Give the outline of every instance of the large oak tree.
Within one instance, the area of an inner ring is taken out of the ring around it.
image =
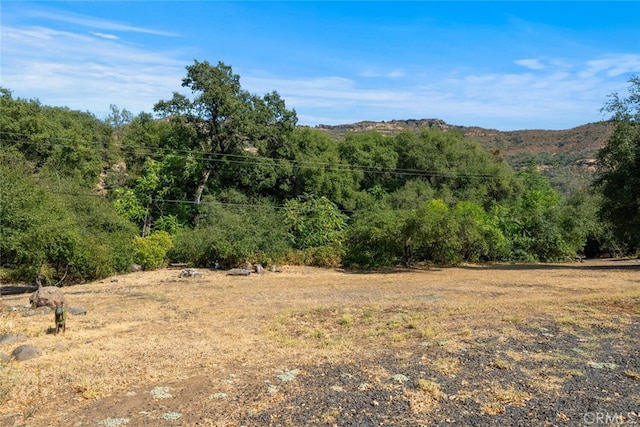
[[[297,118],[295,110],[288,110],[278,93],[274,91],[261,97],[250,93],[241,87],[239,75],[233,73],[232,68],[219,61],[215,67],[206,61],[202,62],[196,61],[191,65],[186,67],[187,73],[182,82],[182,86],[191,89],[192,99],[180,93],[174,93],[172,99],[158,102],[153,109],[162,117],[169,117],[177,125],[189,126],[195,134],[194,146],[183,148],[194,150],[199,161],[197,179],[192,190],[194,204],[199,205],[210,178],[223,162],[234,161],[235,156],[242,156],[244,148],[255,147],[284,138],[295,129]]]

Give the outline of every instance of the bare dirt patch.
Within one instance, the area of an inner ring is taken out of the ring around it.
[[[14,308],[28,303],[28,293],[1,297],[0,334],[26,335],[26,343],[43,350],[40,358],[0,365],[0,424],[21,426],[270,425],[410,425],[592,425],[598,413],[614,422],[640,425],[640,262],[595,261],[575,264],[519,266],[465,266],[460,268],[361,273],[309,268],[282,268],[283,272],[241,277],[203,270],[202,277],[180,278],[180,270],[164,270],[124,275],[85,285],[63,288],[71,306],[86,307],[87,316],[69,316],[65,335],[50,334],[54,315],[23,316]],[[16,344],[0,344],[0,353],[10,354]]]

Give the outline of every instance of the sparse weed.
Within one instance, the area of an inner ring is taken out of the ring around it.
[[[502,318],[503,321],[509,323],[515,324],[519,324],[523,322],[525,319],[525,317],[521,315],[515,314],[511,314],[507,315],[504,315]]]
[[[624,372],[625,375],[630,378],[636,380],[640,381],[640,373],[637,372],[629,369]]]
[[[418,379],[415,384],[416,391],[407,393],[407,395],[411,409],[415,412],[423,412],[429,409],[441,399],[446,396],[444,395],[439,384],[433,381],[425,379]]]
[[[531,399],[531,394],[526,392],[518,390],[511,386],[506,389],[500,389],[494,390],[494,395],[497,401],[501,403],[518,406],[522,406],[527,401]]]
[[[437,359],[432,362],[433,367],[436,371],[445,376],[456,375],[461,369],[459,360],[457,358],[449,357]]]
[[[498,402],[494,401],[483,403],[480,407],[481,412],[486,415],[496,415],[504,413],[506,409],[504,405]]]
[[[354,321],[353,317],[349,314],[343,314],[343,315],[339,321],[338,323],[342,326],[345,327],[350,327],[353,325]]]
[[[494,361],[493,365],[497,368],[503,370],[513,370],[514,368],[512,364],[505,360],[499,357],[498,357],[494,359]]]
[[[369,319],[373,318],[374,312],[374,310],[369,308],[367,308],[362,311],[362,318],[365,319]]]

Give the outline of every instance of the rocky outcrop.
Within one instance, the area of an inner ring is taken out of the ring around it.
[[[55,286],[45,286],[40,288],[36,291],[32,293],[29,299],[32,308],[43,307],[48,307],[55,308],[57,305],[64,304],[66,305],[66,299],[61,289]]]

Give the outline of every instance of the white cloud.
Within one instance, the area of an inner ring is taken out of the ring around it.
[[[371,78],[378,78],[397,79],[405,77],[406,73],[401,69],[397,69],[385,72],[380,72],[369,69],[364,71],[359,74],[360,77]]]
[[[16,96],[28,98],[36,97],[45,104],[68,107],[98,114],[106,112],[111,103],[134,112],[145,111],[150,112],[155,102],[170,97],[173,91],[179,89],[185,66],[190,60],[182,59],[183,52],[158,51],[130,44],[115,37],[103,37],[107,34],[82,34],[43,27],[15,28],[4,26],[1,31],[2,42],[2,72],[0,84],[14,92]]]
[[[95,29],[114,31],[139,33],[160,36],[174,37],[178,36],[176,33],[149,28],[134,26],[118,22],[91,17],[79,14],[66,12],[62,13],[55,11],[41,9],[31,10],[26,12],[29,16],[46,19],[52,21],[65,22]]]
[[[535,59],[521,59],[514,61],[515,63],[516,64],[526,68],[533,70],[542,70],[546,68],[546,66],[539,61],[541,60]]]
[[[117,40],[120,38],[117,36],[112,34],[108,34],[99,32],[91,32],[91,34],[97,37],[98,37],[110,40]]]
[[[517,73],[482,72],[471,69],[421,69],[419,75],[400,67],[386,70],[368,69],[358,75],[274,75],[267,70],[262,72],[237,70],[244,88],[254,93],[262,94],[277,90],[289,106],[297,110],[301,124],[335,124],[366,120],[384,120],[414,118],[441,118],[453,124],[495,127],[505,130],[529,127],[559,128],[601,119],[599,111],[609,93],[623,91],[627,86],[625,75],[640,72],[640,54],[604,55],[581,63],[564,58],[520,59],[513,62],[522,67]],[[155,102],[170,97],[173,91],[179,90],[185,67],[196,56],[193,49],[170,50],[133,44],[127,39],[131,32],[165,36],[176,34],[75,15],[47,14],[50,19],[86,26],[77,32],[64,31],[47,26],[32,27],[1,26],[1,66],[0,85],[14,91],[16,97],[38,97],[43,103],[99,113],[107,112],[109,103],[134,112],[151,111]],[[249,65],[256,68],[264,65]]]

